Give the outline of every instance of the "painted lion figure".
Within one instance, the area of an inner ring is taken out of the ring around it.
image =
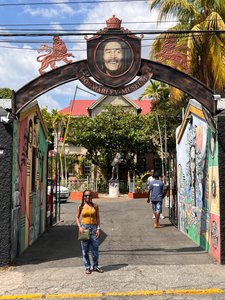
[[[58,36],[54,36],[53,39],[53,46],[51,47],[45,44],[42,44],[40,48],[36,51],[39,53],[44,51],[48,53],[40,55],[37,58],[37,62],[41,62],[41,66],[39,69],[39,73],[41,74],[45,73],[45,69],[49,67],[51,67],[51,69],[55,69],[57,67],[56,65],[56,61],[63,61],[68,64],[68,63],[72,63],[72,60],[68,60],[68,57],[73,57],[75,56],[71,53],[66,52],[68,51],[66,46],[64,42]]]

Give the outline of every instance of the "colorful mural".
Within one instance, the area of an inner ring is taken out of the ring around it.
[[[186,116],[190,116],[184,121],[178,134],[177,153],[177,168],[178,190],[178,219],[179,229],[186,234],[196,243],[209,252],[219,261],[220,256],[219,223],[219,186],[218,163],[218,147],[215,133],[208,127],[201,109],[194,108],[189,104]]]
[[[46,210],[47,158],[47,152],[48,148],[46,130],[37,104],[22,113],[20,119],[14,123],[14,136],[13,159],[13,185],[12,190],[13,194],[12,217],[12,246],[11,256],[13,260],[17,254],[21,253],[38,238],[39,235],[45,230]]]

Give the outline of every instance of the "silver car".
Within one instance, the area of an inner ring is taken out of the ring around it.
[[[60,203],[62,201],[67,201],[69,199],[70,193],[69,189],[66,187],[61,185],[59,186],[58,184],[57,189],[57,199],[60,199]],[[56,185],[53,189],[53,195],[55,199],[56,197]],[[52,193],[51,192],[51,186],[48,186],[48,194]]]

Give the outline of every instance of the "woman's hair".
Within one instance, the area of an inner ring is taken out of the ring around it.
[[[84,195],[86,191],[87,193],[87,191],[91,193],[92,194],[91,190],[87,189],[86,188],[83,192],[82,197],[82,201],[80,206],[82,209],[85,203],[85,198]],[[92,202],[92,201],[91,200],[91,202]]]

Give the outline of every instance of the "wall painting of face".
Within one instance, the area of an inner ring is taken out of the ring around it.
[[[112,38],[104,41],[100,43],[96,50],[96,64],[98,68],[100,71],[108,76],[113,77],[117,77],[122,75],[128,72],[132,66],[133,58],[132,50],[128,43],[120,39],[112,39]]]

